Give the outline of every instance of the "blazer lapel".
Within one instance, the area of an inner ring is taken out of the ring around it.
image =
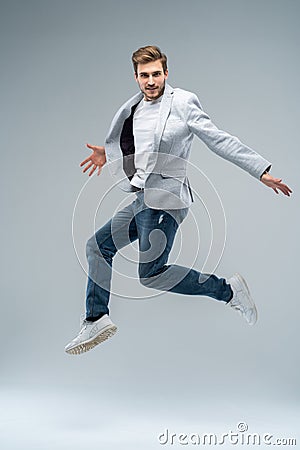
[[[170,113],[173,97],[173,89],[170,85],[166,84],[164,93],[162,99],[159,116],[156,129],[155,131],[154,140],[154,145],[153,149],[155,153],[158,151],[161,139],[166,122],[167,119]]]

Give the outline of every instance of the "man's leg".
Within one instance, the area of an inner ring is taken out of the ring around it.
[[[167,265],[168,256],[172,247],[178,226],[184,218],[181,211],[169,211],[169,212],[145,208],[136,218],[137,229],[139,237],[140,253],[139,275],[141,283],[150,288],[188,295],[205,295],[224,302],[240,313],[249,325],[254,325],[257,320],[257,313],[255,305],[246,282],[240,274],[233,275],[227,282],[224,278],[220,278],[213,274],[203,274],[195,270],[176,265]]]
[[[117,251],[137,239],[137,231],[133,211],[133,203],[117,213],[87,241],[86,252],[89,268],[89,272],[86,295],[86,316],[87,320],[93,321],[97,320],[105,314],[109,314],[109,310],[108,306],[110,295],[110,291],[112,272],[112,266],[113,258]]]
[[[89,274],[87,286],[86,309],[86,318],[82,320],[80,332],[65,348],[66,352],[74,355],[84,353],[114,335],[117,330],[117,328],[110,319],[108,306],[110,294],[110,290],[112,266],[112,260],[117,251],[137,238],[137,233],[133,211],[134,202],[116,214],[108,223],[98,230],[94,236],[87,242],[87,257],[89,265]]]

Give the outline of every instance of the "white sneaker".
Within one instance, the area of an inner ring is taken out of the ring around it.
[[[80,354],[88,351],[95,347],[95,346],[109,338],[115,334],[118,328],[113,324],[111,320],[107,314],[101,317],[101,318],[94,322],[83,320],[81,322],[81,329],[77,337],[76,337],[65,347],[65,351],[69,354]]]
[[[233,292],[233,298],[227,304],[239,312],[245,319],[249,325],[254,325],[257,320],[257,311],[253,300],[251,297],[249,289],[245,280],[240,274],[237,273],[227,280],[231,287]]]

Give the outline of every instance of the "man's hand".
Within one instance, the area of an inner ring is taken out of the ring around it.
[[[83,173],[84,173],[90,169],[89,176],[90,176],[94,173],[98,166],[98,171],[97,175],[100,175],[102,167],[103,167],[106,162],[105,147],[101,146],[97,146],[91,145],[87,143],[86,146],[92,150],[93,150],[93,152],[90,156],[80,163],[80,167],[87,166],[83,169]]]
[[[280,193],[277,191],[281,191],[284,195],[290,196],[292,192],[292,191],[286,184],[282,183],[282,179],[276,178],[275,178],[268,173],[264,173],[261,177],[260,179],[262,183],[271,188],[274,190],[276,194]]]

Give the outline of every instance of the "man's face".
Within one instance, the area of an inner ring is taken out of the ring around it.
[[[158,61],[151,62],[144,64],[138,64],[137,70],[137,74],[135,74],[135,78],[140,88],[144,95],[144,100],[149,101],[155,100],[160,97],[163,93],[165,85],[165,81],[168,76],[168,69],[164,73],[161,61],[157,60]]]

